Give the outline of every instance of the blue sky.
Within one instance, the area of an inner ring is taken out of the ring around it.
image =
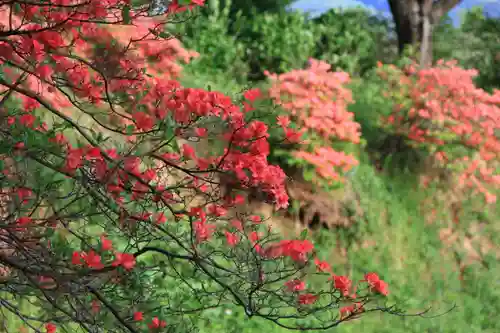
[[[334,7],[351,7],[362,6],[375,11],[379,11],[387,13],[389,12],[388,0],[299,0],[293,4],[292,8],[295,8],[316,13],[320,13]],[[456,23],[460,20],[460,12],[468,8],[479,5],[484,5],[488,13],[496,16],[500,16],[500,0],[463,0],[461,4],[452,10],[450,14]]]

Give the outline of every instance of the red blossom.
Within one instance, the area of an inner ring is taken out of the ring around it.
[[[95,314],[99,313],[100,308],[101,306],[99,301],[97,300],[92,300],[91,304],[92,312]]]
[[[293,292],[301,291],[305,290],[306,287],[305,282],[302,281],[297,279],[296,279],[285,282],[285,286],[286,286],[288,291]]]
[[[226,240],[229,246],[233,247],[239,243],[239,238],[237,234],[231,233],[227,231],[225,231]]]
[[[81,265],[82,263],[83,258],[79,251],[74,251],[72,255],[72,264],[77,265]]]
[[[138,312],[134,312],[133,317],[134,321],[142,321],[144,319],[143,314],[143,312],[137,311]]]
[[[24,114],[18,118],[21,125],[31,128],[32,128],[36,119],[36,118],[33,114],[27,113],[29,114]]]
[[[302,294],[298,296],[298,300],[299,304],[306,305],[314,304],[317,301],[318,297],[318,296],[308,293],[306,294]]]
[[[250,89],[244,92],[244,97],[251,102],[253,102],[261,97],[262,97],[262,93],[260,89],[258,88],[252,88],[254,89]]]
[[[81,255],[82,258],[89,268],[97,269],[101,269],[105,267],[104,266],[101,261],[101,256],[98,255],[94,250],[90,250],[88,253],[82,252]]]
[[[46,333],[55,333],[57,329],[57,328],[54,324],[50,323],[46,323],[45,325]]]
[[[32,218],[27,216],[22,216],[24,217],[19,217],[16,221],[16,223],[22,226],[24,226],[28,224],[32,223]]]
[[[136,264],[136,260],[134,255],[132,254],[127,253],[115,252],[115,261],[113,261],[112,266],[116,267],[117,266],[121,266],[125,268],[127,270],[131,270]]]
[[[334,286],[334,288],[342,292],[343,295],[346,296],[349,294],[352,284],[352,281],[346,276],[344,276],[332,275],[331,280],[333,280]]]
[[[314,262],[316,266],[318,271],[321,272],[327,272],[331,271],[331,267],[329,263],[325,261],[320,261],[317,257],[316,259],[315,257]]]
[[[145,131],[149,131],[153,128],[154,124],[154,121],[152,117],[142,112],[137,112],[132,115],[133,118],[138,129],[144,130]]]
[[[108,251],[112,250],[113,246],[112,245],[112,241],[106,238],[105,235],[101,235],[100,237],[101,243],[101,247],[103,251]]]
[[[166,322],[162,320],[161,321],[158,317],[154,317],[152,320],[152,322],[147,326],[151,329],[155,329],[162,328],[166,326]]]
[[[166,223],[167,219],[164,213],[162,212],[161,212],[157,214],[155,219],[157,224],[162,224]]]

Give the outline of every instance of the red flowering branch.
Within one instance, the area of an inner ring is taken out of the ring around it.
[[[232,302],[240,305],[248,316],[261,317],[291,329],[321,329],[333,327],[363,312],[390,310],[377,305],[378,296],[388,294],[387,284],[373,273],[360,282],[356,293],[349,278],[333,274],[330,265],[316,258],[313,244],[305,239],[283,240],[264,223],[264,218],[244,211],[245,191],[259,188],[278,209],[288,206],[284,171],[269,163],[269,128],[264,122],[248,115],[260,93],[257,89],[244,93],[245,102],[240,105],[221,93],[182,87],[177,80],[181,70],[178,61],[188,62],[195,54],[182,48],[181,44],[162,30],[173,16],[203,5],[203,1],[173,1],[165,15],[146,17],[147,7],[133,8],[128,1],[118,0],[59,0],[49,2],[13,1],[0,7],[0,93],[3,97],[0,115],[0,217],[0,263],[3,322],[21,321],[36,331],[74,330],[77,326],[85,331],[110,330],[118,332],[161,331],[191,331],[204,310]],[[34,315],[26,313],[17,302],[22,297],[35,304]],[[356,306],[341,311],[342,302],[352,302]],[[308,320],[327,315],[328,322]],[[234,191],[227,192],[224,183],[234,184]]]

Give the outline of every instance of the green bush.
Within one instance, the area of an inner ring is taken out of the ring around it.
[[[179,35],[185,48],[200,52],[200,57],[193,60],[191,64],[186,67],[188,71],[209,76],[220,77],[226,73],[231,73],[231,77],[239,83],[245,82],[248,70],[248,66],[244,60],[244,55],[245,49],[243,44],[235,37],[229,34],[228,31],[230,21],[229,16],[229,6],[220,8],[217,1],[212,2],[213,7],[206,9],[199,15],[181,24],[177,23],[173,24],[171,28],[174,33]]]
[[[291,12],[279,14],[271,13],[258,14],[253,17],[244,18],[240,16],[235,24],[234,28],[239,39],[243,41],[246,47],[246,60],[250,67],[250,78],[255,80],[264,78],[263,71],[267,70],[274,73],[283,73],[291,70],[295,68],[302,68],[309,57],[313,56],[315,46],[318,39],[318,30],[312,21],[308,20],[307,15],[297,12]]]
[[[434,34],[434,59],[456,59],[463,68],[475,68],[479,70],[480,74],[475,81],[478,86],[491,92],[493,88],[500,88],[500,19],[496,18],[486,17],[481,8],[474,8],[466,13],[459,28],[453,27],[451,19],[447,16],[437,28]]]
[[[314,20],[318,27],[320,34],[316,47],[315,53],[315,58],[323,60],[331,64],[334,69],[346,71],[352,75],[361,75],[371,68],[375,66],[377,60],[381,60],[385,62],[391,61],[395,58],[397,51],[395,43],[390,39],[390,29],[388,20],[371,15],[367,10],[360,8],[358,9],[333,9],[325,13]]]

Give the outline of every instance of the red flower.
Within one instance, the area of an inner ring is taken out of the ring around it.
[[[18,223],[16,224],[23,225],[30,224],[32,221],[33,220],[29,217],[25,216],[18,218],[16,222]]]
[[[383,295],[387,296],[389,292],[388,289],[388,285],[385,281],[381,280],[377,274],[372,272],[365,274],[365,280],[362,280],[369,284],[371,290],[374,290],[379,293]]]
[[[70,172],[74,172],[74,171],[82,166],[82,163],[83,153],[81,149],[73,149],[69,147],[66,153],[66,162],[65,167],[66,171]]]
[[[183,154],[184,158],[187,160],[193,160],[196,158],[196,154],[194,148],[187,144],[185,144],[182,146]]]
[[[152,129],[154,125],[154,119],[150,116],[142,112],[137,112],[132,115],[132,117],[138,129],[148,131]]]
[[[67,139],[65,137],[62,133],[56,133],[54,138],[50,138],[49,141],[52,142],[57,143],[55,144],[63,145],[67,143]]]
[[[133,317],[134,321],[142,321],[144,319],[143,316],[143,312],[136,311],[138,312],[134,312]]]
[[[285,128],[284,131],[285,136],[286,140],[290,143],[297,143],[301,142],[302,137],[305,132],[305,129],[303,129],[299,131],[289,128]]]
[[[361,303],[354,303],[354,304],[340,308],[340,314],[341,318],[344,318],[352,314],[362,312],[364,311],[363,304]]]
[[[283,128],[287,128],[290,124],[290,118],[287,116],[276,116],[277,124],[281,126]]]
[[[262,96],[262,94],[259,88],[254,88],[244,92],[243,96],[248,100],[251,102],[255,101],[256,100]]]
[[[82,263],[82,259],[83,259],[79,251],[74,251],[72,257],[72,264],[77,265],[81,265]]]
[[[353,313],[355,308],[354,305],[349,305],[351,306],[345,306],[341,308],[340,307],[340,312],[341,318],[345,318],[344,317],[349,315],[349,314]]]
[[[239,239],[238,235],[231,233],[227,231],[225,231],[226,240],[229,246],[233,247],[239,243],[240,239]]]
[[[197,221],[193,222],[193,228],[195,232],[196,238],[198,243],[205,241],[211,238],[212,234],[215,232],[216,226],[212,224],[206,224],[202,219],[201,221]]]
[[[256,215],[252,215],[250,218],[251,221],[255,223],[260,223],[262,222],[262,218],[260,216]]]
[[[294,280],[287,281],[285,284],[289,292],[295,292],[305,290],[306,287],[305,282],[302,281],[298,279],[294,279]]]
[[[27,198],[31,196],[32,196],[33,192],[30,189],[26,188],[18,188],[16,191],[16,193],[21,203],[24,204],[27,202]]]
[[[45,325],[46,333],[52,333],[56,332],[57,327],[54,324],[50,323],[46,323]]]
[[[53,70],[51,66],[47,65],[40,65],[42,66],[38,66],[35,70],[35,73],[42,79],[50,82],[51,80],[51,76],[52,76],[54,71]]]
[[[115,252],[115,260],[112,264],[112,266],[116,267],[117,266],[121,266],[125,268],[126,270],[130,270],[134,267],[136,263],[135,256],[131,254],[127,253],[125,253]]]
[[[91,304],[92,312],[96,314],[97,313],[98,313],[100,309],[100,305],[99,301],[95,300],[92,300]]]
[[[19,117],[19,120],[22,125],[28,127],[32,128],[34,123],[36,119],[36,117],[32,114],[23,114],[23,115]]]
[[[249,238],[252,243],[255,243],[259,241],[260,237],[259,233],[255,231],[254,231],[250,233]]]
[[[85,159],[88,160],[94,160],[92,159],[98,160],[102,160],[102,157],[100,149],[97,147],[92,147],[92,146],[88,148],[85,155]]]
[[[206,137],[208,132],[209,131],[205,128],[196,128],[195,130],[195,134],[199,137]]]
[[[377,281],[374,286],[375,291],[376,291],[381,294],[385,296],[386,296],[389,294],[388,285],[385,281],[381,280]]]
[[[380,279],[379,276],[375,273],[371,272],[364,275],[365,279],[365,280],[362,281],[366,281],[369,285],[373,287]]]
[[[342,292],[344,296],[348,295],[352,284],[352,282],[348,277],[344,276],[340,276],[332,275],[331,281],[332,279],[334,282],[334,288],[341,291]]]
[[[101,246],[102,250],[107,251],[112,250],[112,241],[106,238],[105,235],[101,235],[100,237],[101,241]]]
[[[118,154],[116,149],[108,149],[110,150],[106,150],[107,155],[111,158],[113,159],[117,159],[118,158]]]
[[[158,224],[162,224],[166,223],[167,219],[164,213],[162,212],[161,212],[157,214],[156,219],[156,223]]]
[[[161,320],[157,317],[155,317],[151,320],[153,321],[149,324],[148,325],[149,328],[152,329],[162,328],[166,326],[166,322],[162,320]]]
[[[104,266],[101,261],[101,257],[94,252],[96,251],[90,250],[88,254],[84,252],[81,253],[82,258],[88,266],[90,268],[98,269],[102,269]]]
[[[290,257],[293,261],[304,261],[306,258],[306,254],[312,251],[314,248],[313,244],[307,240],[282,240],[277,246],[273,246],[271,250],[272,256],[280,256],[282,255]]]
[[[318,271],[321,272],[326,272],[331,270],[331,266],[325,261],[320,261],[317,257],[316,259],[315,257],[314,262],[316,266]]]
[[[303,294],[298,296],[298,300],[299,304],[307,305],[315,303],[318,297],[312,294],[308,293],[309,294]]]
[[[169,4],[168,11],[170,13],[176,13],[186,11],[188,7],[186,6],[181,6],[179,5],[178,0],[174,0]]]
[[[191,0],[191,3],[199,6],[203,6],[205,2],[205,0]]]

